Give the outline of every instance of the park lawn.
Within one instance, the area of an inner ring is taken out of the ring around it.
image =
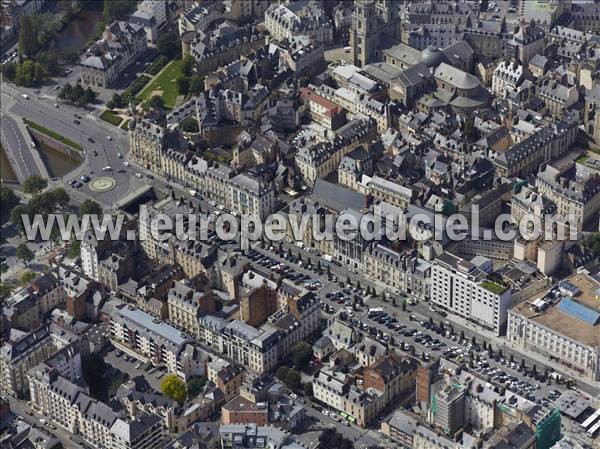
[[[47,135],[54,139],[72,147],[80,151],[83,151],[83,149],[80,145],[65,137],[56,132],[46,128],[40,125],[25,118],[23,118],[24,123],[28,126],[35,130]]]
[[[176,80],[181,74],[182,59],[172,61],[160,72],[158,76],[141,91],[138,96],[140,100],[145,101],[152,97],[155,91],[162,91],[161,95],[167,108],[174,108],[178,94]]]
[[[127,131],[128,130],[128,126],[130,122],[130,119],[128,119],[123,122],[123,124],[119,127],[122,129]]]
[[[100,118],[105,121],[115,126],[117,126],[121,123],[123,119],[110,110],[107,109],[101,114]]]

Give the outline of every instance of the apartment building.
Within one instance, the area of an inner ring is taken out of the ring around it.
[[[470,261],[464,260],[449,253],[444,253],[434,261],[431,273],[431,302],[450,312],[458,315],[481,326],[493,331],[499,336],[506,329],[507,313],[512,301],[510,288],[503,284],[501,280],[492,275],[492,265],[490,261],[482,257],[475,257]]]
[[[600,283],[589,275],[581,273],[572,275],[561,281],[554,287],[529,297],[508,312],[508,323],[507,340],[528,351],[532,351],[560,364],[575,374],[596,381],[600,380],[600,310],[598,306]]]
[[[225,401],[229,401],[239,394],[243,378],[243,370],[239,367],[219,358],[215,358],[206,364],[206,376],[207,380],[213,383],[224,395]]]
[[[67,295],[63,285],[61,285],[57,276],[53,272],[39,275],[31,281],[29,285],[19,290],[7,299],[3,305],[1,318],[3,327],[7,329],[15,328],[24,331],[32,331],[42,325],[44,317],[55,308],[60,305],[65,303]]]
[[[166,1],[162,0],[143,0],[138,6],[137,10],[145,13],[149,15],[155,19],[157,28],[161,28],[167,21],[168,19]]]
[[[414,431],[419,421],[418,417],[403,411],[396,410],[388,420],[381,423],[381,432],[388,436],[394,441],[404,446],[401,447],[412,447]]]
[[[21,397],[29,390],[27,375],[29,370],[47,359],[58,350],[75,341],[76,337],[65,329],[54,324],[46,324],[28,333],[13,330],[8,340],[4,342],[0,350],[0,385],[4,393],[14,397]]]
[[[324,45],[312,41],[309,36],[303,35],[279,42],[278,46],[280,49],[280,60],[287,64],[288,68],[299,76],[315,76],[324,71],[326,64],[324,57]]]
[[[278,365],[279,357],[279,341],[281,337],[281,332],[272,326],[267,326],[257,329],[238,320],[234,320],[227,324],[220,332],[219,345],[219,352],[225,354],[233,360],[247,367],[251,370],[260,374],[272,370]]]
[[[464,426],[465,391],[461,385],[445,384],[436,384],[433,389],[432,402],[431,406],[434,425],[440,428],[448,435],[453,435]]]
[[[249,24],[239,27],[233,23],[226,21],[202,31],[188,33],[182,36],[182,42],[183,56],[191,55],[197,63],[197,71],[201,74],[208,74],[239,59],[264,46],[265,42],[264,34],[257,31],[255,27]]]
[[[361,145],[350,152],[343,157],[338,167],[338,183],[352,190],[359,190],[359,183],[362,179],[363,175],[371,175],[373,171],[373,159],[370,153]]]
[[[557,121],[542,127],[526,124],[527,132],[512,129],[511,133],[520,131],[521,135],[514,136],[517,143],[505,149],[491,152],[490,158],[496,167],[496,173],[501,176],[508,177],[523,177],[537,169],[544,163],[565,154],[577,137],[579,121],[573,114],[566,114]]]
[[[311,119],[320,124],[333,131],[337,129],[341,126],[346,123],[346,111],[338,105],[324,98],[309,88],[302,88],[300,91],[300,98],[307,106],[306,111]]]
[[[193,288],[190,282],[186,280],[174,281],[167,295],[167,301],[169,322],[176,328],[183,330],[191,335],[196,335],[198,331],[198,318],[201,313],[214,313],[216,310],[216,303],[212,294],[199,291]]]
[[[534,23],[520,25],[516,33],[514,33],[513,38],[509,45],[514,50],[514,54],[521,64],[526,65],[536,55],[542,53],[544,47],[545,33],[543,29]]]
[[[541,85],[538,90],[539,97],[544,103],[548,112],[555,118],[563,116],[566,110],[569,108],[579,100],[579,91],[576,85],[568,86],[560,83],[555,80],[546,79]]]
[[[600,211],[600,175],[580,164],[573,163],[561,169],[548,165],[539,171],[536,182],[539,193],[555,204],[556,213],[560,216],[566,217],[570,215],[575,219],[575,223],[569,223],[569,226],[574,227],[579,231],[584,230],[597,230],[599,223],[598,218]]]
[[[375,121],[371,119],[355,119],[338,129],[335,137],[330,141],[319,142],[315,144],[314,142],[304,142],[295,157],[294,162],[299,173],[307,184],[312,185],[320,178],[324,178],[329,174],[337,169],[343,157],[359,145],[369,142],[375,137]]]
[[[393,354],[387,355],[364,369],[362,386],[355,385],[351,376],[326,368],[322,369],[317,376],[313,378],[313,394],[315,399],[335,409],[348,415],[348,420],[361,426],[365,426],[379,415],[383,409],[403,394],[413,389],[415,385],[417,362],[411,359],[405,359]]]
[[[376,175],[363,182],[366,186],[368,193],[376,200],[385,202],[399,208],[404,208],[411,204],[413,197],[413,192],[411,188],[377,175]]]
[[[251,326],[257,327],[265,323],[269,317],[278,310],[278,300],[276,290],[272,288],[265,282],[261,285],[252,289],[242,296],[240,300],[240,320]],[[250,271],[247,275],[254,275]]]
[[[316,43],[325,44],[333,41],[333,25],[330,21],[318,2],[309,0],[284,4],[275,3],[270,5],[265,12],[265,26],[274,40],[279,41],[303,34],[310,36]]]
[[[113,410],[110,406],[96,400],[89,396],[86,390],[78,385],[73,381],[60,375],[56,370],[40,364],[29,372],[30,392],[32,408],[58,427],[76,435],[80,435],[87,444],[96,449],[115,448],[140,449],[153,449],[162,447],[164,437],[161,417],[149,413],[141,412],[132,417],[126,416],[123,410]]]
[[[109,25],[104,32],[102,39],[93,44],[85,53],[80,64],[82,82],[86,85],[93,87],[107,87],[113,83],[128,66],[137,61],[147,48],[147,36],[143,26],[130,22],[117,21]]]
[[[144,358],[156,365],[164,364],[170,372],[186,379],[201,371],[203,367],[194,358],[194,353],[192,344],[193,340],[190,336],[180,331],[157,318],[130,305],[123,304],[113,308],[110,317],[110,338],[113,343],[127,351],[133,351],[140,357]]]
[[[380,244],[376,244],[369,247],[364,254],[364,268],[365,272],[368,276],[381,282],[387,286],[391,291],[402,292],[406,292],[420,298],[428,298],[430,294],[431,270],[431,263],[420,258],[413,254],[406,254],[399,252]]]
[[[286,431],[272,426],[258,426],[255,424],[228,424],[219,426],[221,445],[222,449],[231,449],[239,447],[243,447],[249,449],[257,449],[261,448],[268,449],[285,449],[288,447],[284,444],[288,441],[289,435]]]
[[[391,117],[388,105],[374,98],[363,93],[359,93],[345,87],[335,88],[323,84],[317,87],[312,85],[311,87],[318,95],[338,105],[353,114],[365,116],[373,118],[377,125],[377,129],[379,133],[384,133],[389,127],[391,123]]]
[[[500,98],[506,98],[508,94],[516,90],[516,89],[524,80],[526,76],[526,71],[523,65],[518,64],[516,61],[506,60],[499,63],[494,71],[492,78],[492,91]]]
[[[130,156],[133,162],[145,168],[153,171],[162,174],[160,155],[165,146],[168,133],[164,126],[150,118],[142,118],[138,120],[134,110],[128,126]]]

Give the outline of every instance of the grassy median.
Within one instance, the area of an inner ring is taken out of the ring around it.
[[[61,135],[56,132],[46,128],[30,120],[23,118],[24,123],[29,127],[67,145],[82,152],[83,152],[83,148],[78,144],[67,138]]]

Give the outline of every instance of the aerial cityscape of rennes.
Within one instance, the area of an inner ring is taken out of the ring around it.
[[[0,448],[18,449],[600,449],[600,0],[0,0],[0,301]]]

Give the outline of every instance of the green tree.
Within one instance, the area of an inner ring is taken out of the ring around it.
[[[16,66],[15,77],[14,81],[17,85],[29,87],[39,84],[45,80],[47,75],[44,69],[40,63],[30,60],[28,60]]]
[[[2,283],[0,283],[0,299],[4,300],[5,299],[11,294],[12,290],[12,289],[9,285]]]
[[[199,126],[197,120],[193,117],[188,117],[181,122],[181,127],[183,131],[188,132],[197,133],[199,130]]]
[[[176,84],[178,92],[181,95],[187,95],[189,91],[190,84],[190,80],[189,78],[184,76],[181,76],[176,79]]]
[[[80,103],[85,104],[90,104],[94,102],[97,96],[96,92],[95,92],[88,86],[85,90],[83,95],[80,100]]]
[[[181,41],[177,31],[173,30],[166,33],[161,33],[157,39],[156,48],[158,53],[170,59],[174,59],[178,57],[181,53],[181,49],[180,44]]]
[[[200,75],[195,75],[190,78],[189,93],[194,95],[198,95],[202,93],[204,91],[205,87],[205,80],[204,76]]]
[[[198,396],[201,392],[207,380],[204,376],[194,378],[190,379],[187,383],[187,395],[188,399],[192,399]]]
[[[49,192],[51,197],[54,204],[62,208],[68,205],[70,198],[68,194],[64,188],[58,187]]]
[[[313,395],[313,385],[311,382],[307,382],[303,384],[303,388],[304,394],[308,397],[312,397]]]
[[[40,64],[47,74],[56,75],[59,70],[58,56],[55,50],[49,50],[37,55],[36,59]]]
[[[67,256],[72,259],[73,259],[79,256],[80,254],[81,241],[76,239],[73,239],[69,244],[69,246],[67,252]]]
[[[126,106],[125,102],[121,95],[117,93],[114,93],[111,100],[107,103],[107,108],[112,109],[118,108],[122,108]]]
[[[181,65],[181,73],[187,77],[191,76],[195,63],[195,61],[192,55],[188,54],[183,59]]]
[[[79,217],[87,214],[92,215],[96,215],[101,216],[103,211],[101,206],[95,201],[90,199],[86,199],[79,207]]]
[[[15,81],[17,63],[13,62],[9,62],[9,63],[2,64],[1,68],[1,72],[4,78],[8,81]]]
[[[301,376],[297,371],[286,366],[280,366],[276,372],[276,376],[287,386],[291,389],[295,391],[299,391],[302,387]]]
[[[36,35],[32,32],[33,28],[33,24],[32,17],[28,15],[21,15],[20,19],[19,36],[18,46],[19,50],[19,54],[22,56],[33,57],[37,50],[37,46]]]
[[[19,204],[19,198],[10,187],[6,186],[0,186],[0,222],[3,223],[7,221],[10,217],[13,208]]]
[[[302,369],[306,367],[312,359],[313,353],[312,346],[308,343],[304,341],[300,341],[292,347],[293,362],[296,369]]]
[[[33,260],[35,256],[33,252],[25,243],[22,243],[17,246],[16,251],[16,257],[26,266]]]
[[[73,90],[73,86],[68,82],[66,82],[59,92],[58,97],[63,100],[70,100],[72,97]]]
[[[26,178],[23,182],[22,187],[22,191],[27,194],[36,194],[40,192],[46,188],[48,184],[46,180],[37,175],[33,175]]]
[[[180,404],[184,402],[186,398],[186,386],[184,382],[180,378],[173,374],[165,376],[161,382],[160,386],[162,393],[174,400]]]
[[[76,101],[84,96],[84,90],[80,83],[76,83],[72,90],[71,95],[70,101],[76,102]]]
[[[24,229],[23,221],[22,216],[25,215],[29,215],[29,208],[25,205],[16,205],[12,210],[10,216],[10,220],[20,233],[23,233]]]
[[[148,107],[151,108],[163,108],[164,106],[164,101],[162,97],[157,95],[153,95],[147,102]]]
[[[103,18],[106,23],[109,23],[115,20],[119,20],[125,18],[135,11],[137,2],[136,0],[112,0],[108,1],[104,1],[103,14]]]
[[[21,285],[24,286],[28,285],[37,275],[35,272],[29,270],[22,273],[19,280],[20,280]]]

